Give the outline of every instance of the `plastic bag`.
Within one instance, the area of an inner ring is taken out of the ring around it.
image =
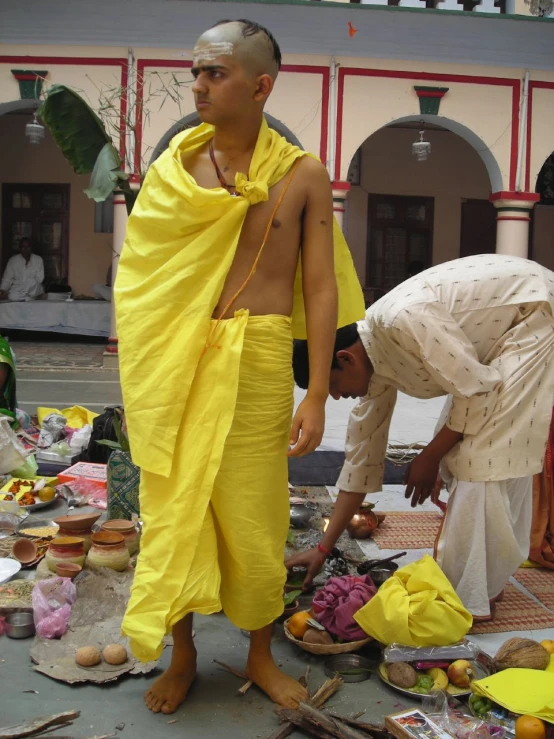
[[[10,419],[5,416],[0,416],[0,474],[7,473],[25,463],[26,456],[26,450],[10,426]]]
[[[67,423],[66,419],[64,416],[57,413],[50,413],[43,421],[37,446],[42,449],[51,447],[56,442],[60,440],[64,435],[64,430]]]
[[[452,701],[445,691],[438,691],[423,699],[422,706],[423,712],[431,716],[434,722],[445,732],[456,739],[505,739],[505,732],[503,727],[495,725],[469,715],[466,708],[457,701]]]
[[[25,479],[33,478],[37,475],[38,469],[38,465],[34,455],[30,455],[25,461],[23,465],[19,466],[18,468],[11,471],[11,475],[16,478]]]
[[[72,453],[78,453],[88,447],[92,432],[92,425],[87,424],[81,429],[76,430],[71,437],[69,445]]]
[[[54,577],[50,579],[37,582],[32,592],[32,601],[34,621],[37,635],[41,638],[50,639],[62,636],[68,630],[71,613],[71,607],[76,599],[76,588],[73,582],[67,578]]]
[[[466,639],[456,644],[448,646],[436,647],[420,647],[404,646],[400,644],[394,643],[385,648],[383,654],[383,660],[388,663],[401,662],[447,661],[450,662],[459,659],[475,660],[481,652],[479,646]]]

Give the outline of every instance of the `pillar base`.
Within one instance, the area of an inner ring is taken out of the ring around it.
[[[103,369],[110,370],[119,370],[119,358],[118,354],[109,354],[108,352],[104,352],[103,357]]]
[[[109,339],[103,355],[103,367],[106,369],[119,369],[118,344],[118,339],[114,337],[110,337]]]

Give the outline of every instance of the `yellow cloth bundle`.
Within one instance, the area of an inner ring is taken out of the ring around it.
[[[495,674],[472,683],[472,690],[478,695],[486,697],[510,711],[519,714],[531,715],[554,724],[554,674],[549,668],[545,671],[520,668],[507,669]]]
[[[45,418],[52,413],[63,415],[67,420],[67,425],[71,428],[82,428],[87,424],[92,425],[93,420],[99,415],[81,406],[73,406],[73,407],[61,410],[45,407],[38,407],[37,412],[39,426],[41,426]]]
[[[400,569],[380,587],[376,595],[354,615],[355,620],[366,633],[381,643],[387,645],[396,642],[403,645],[416,647],[449,645],[457,642],[464,637],[472,626],[472,616],[464,607],[449,581],[431,556],[425,554],[423,558]]]
[[[263,120],[248,176],[237,174],[236,185],[241,197],[233,197],[223,188],[208,190],[200,187],[182,165],[182,155],[197,150],[213,137],[214,128],[206,124],[185,131],[174,138],[169,147],[150,168],[129,220],[126,239],[116,279],[115,292],[122,386],[133,461],[142,469],[167,477],[171,471],[176,440],[198,364],[206,343],[212,316],[234,257],[245,216],[250,206],[267,200],[269,189],[283,178],[297,159],[306,154],[269,128]],[[364,315],[363,297],[349,251],[339,227],[335,222],[335,268],[339,291],[339,327],[355,321]],[[306,338],[300,269],[295,284],[295,296],[292,324],[293,336]]]

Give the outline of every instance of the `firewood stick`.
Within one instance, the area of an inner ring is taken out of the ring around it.
[[[319,739],[335,739],[335,734],[330,734],[319,726],[314,726],[311,722],[304,718],[299,711],[291,709],[283,709],[279,712],[287,722],[284,726],[291,726],[293,731],[295,727],[300,728],[312,737],[316,737]],[[290,734],[275,734],[275,739],[282,739]]]
[[[247,691],[251,688],[253,684],[252,680],[248,679],[246,683],[244,683],[242,687],[238,689],[238,695],[243,696],[245,695]]]
[[[315,726],[322,729],[338,739],[367,739],[367,735],[356,730],[341,721],[335,719],[311,705],[304,703],[300,703],[298,709],[302,716]]]
[[[329,712],[330,716],[339,720],[351,726],[367,733],[374,737],[374,739],[386,739],[388,732],[383,728],[369,723],[356,721],[354,718],[345,717],[333,712]],[[365,711],[357,715],[363,715]]]
[[[0,739],[17,739],[32,736],[40,733],[52,726],[64,725],[80,716],[80,711],[70,711],[50,716],[37,718],[20,724],[16,726],[8,727],[0,729]]]
[[[309,702],[317,708],[322,707],[327,700],[332,696],[343,683],[342,678],[336,676],[325,681],[312,697]],[[271,734],[267,739],[285,739],[293,733],[294,729],[295,723],[285,718],[287,708],[276,711],[279,716],[285,723]]]
[[[311,669],[310,665],[307,665],[305,672],[305,674],[299,678],[299,683],[308,690],[308,680],[310,673]]]
[[[212,661],[223,669],[229,672],[235,676],[246,681],[249,680],[248,676],[244,673],[240,671],[235,669],[228,665],[215,659]]]
[[[343,680],[337,674],[334,677],[327,680],[320,687],[312,697],[310,701],[310,704],[317,708],[321,708],[338,689],[343,684]]]

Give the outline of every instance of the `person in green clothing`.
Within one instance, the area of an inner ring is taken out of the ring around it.
[[[16,421],[16,409],[17,405],[16,396],[16,369],[15,358],[8,342],[4,337],[0,337],[0,414],[11,417]]]

